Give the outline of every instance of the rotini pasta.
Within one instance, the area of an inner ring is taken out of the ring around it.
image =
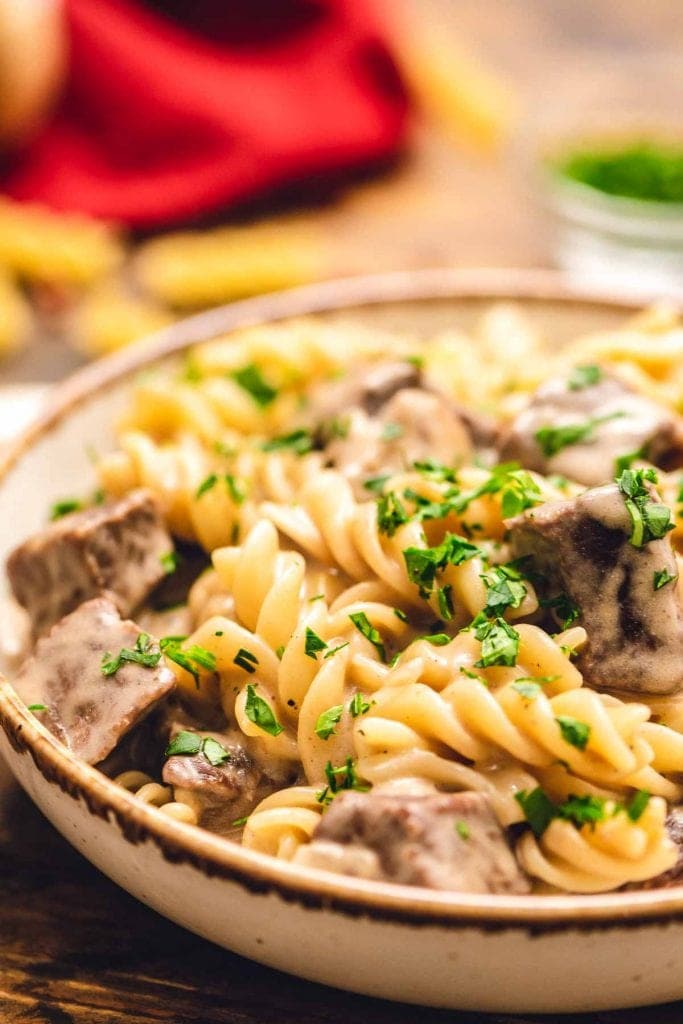
[[[676,865],[677,849],[667,832],[667,808],[683,801],[683,634],[679,465],[683,466],[681,330],[665,310],[638,319],[625,331],[582,338],[572,350],[554,352],[511,306],[489,310],[478,327],[478,348],[466,348],[457,330],[423,342],[344,324],[324,325],[306,320],[249,329],[196,347],[181,365],[161,368],[137,382],[119,429],[118,447],[98,463],[99,482],[110,501],[142,488],[150,493],[173,537],[205,552],[205,568],[182,592],[191,634],[144,639],[118,659],[172,672],[176,701],[166,713],[162,784],[134,770],[116,781],[169,816],[220,830],[257,852],[368,877],[487,891],[599,892],[655,879]],[[448,402],[438,447],[449,459],[434,457],[434,423],[424,423],[424,395]],[[471,858],[506,865],[487,877]],[[486,834],[485,855],[468,839]],[[469,881],[452,881],[462,861]]]

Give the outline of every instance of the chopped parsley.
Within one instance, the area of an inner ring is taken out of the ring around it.
[[[472,491],[460,495],[451,499],[452,510],[458,513],[464,512],[472,501],[487,494],[500,494],[503,518],[511,518],[542,501],[540,487],[529,473],[521,468],[517,462],[507,462],[493,468],[488,480]]]
[[[201,737],[195,733],[188,731],[180,731],[167,746],[165,752],[165,757],[180,755],[187,755],[191,756],[199,753],[202,743]]]
[[[67,498],[56,501],[51,507],[49,517],[51,521],[55,521],[74,512],[82,510],[85,506],[84,502],[75,498]]]
[[[451,584],[448,584],[437,589],[437,602],[439,613],[444,621],[450,621],[453,617],[454,612],[453,593],[453,588]]]
[[[103,655],[101,663],[101,671],[104,676],[110,676],[116,673],[124,663],[135,663],[147,667],[156,667],[160,661],[161,655],[159,648],[155,647],[152,639],[149,634],[142,632],[137,636],[135,648],[122,648],[115,657],[108,651]]]
[[[455,830],[462,840],[468,840],[470,836],[470,829],[468,825],[463,821],[455,821]]]
[[[349,615],[351,621],[358,630],[376,649],[382,662],[386,662],[386,651],[379,632],[369,621],[365,612],[356,612]]]
[[[403,610],[398,608],[394,608],[393,611],[395,616],[401,621],[405,623],[409,620],[406,614]]]
[[[390,479],[390,474],[368,478],[364,481],[363,486],[365,489],[374,493],[382,493],[386,481]]]
[[[266,407],[272,403],[279,393],[264,380],[258,367],[254,364],[250,364],[229,374],[242,389],[246,391],[260,407]]]
[[[520,640],[518,632],[499,616],[488,620],[484,614],[480,613],[473,621],[470,628],[474,629],[476,639],[481,642],[481,659],[475,663],[475,667],[514,666],[517,658]]]
[[[581,609],[566,593],[562,592],[554,597],[546,599],[541,599],[539,603],[541,607],[554,609],[561,622],[561,626],[562,630],[566,630],[578,620],[581,614]]]
[[[262,451],[268,452],[288,450],[299,456],[303,456],[312,450],[313,446],[311,431],[301,428],[289,433],[272,438],[264,442],[261,446]]]
[[[235,819],[231,822],[232,827],[236,828],[240,828],[244,826],[248,822],[249,816],[247,815],[242,817]]]
[[[542,691],[540,684],[529,679],[519,679],[511,684],[511,688],[517,692],[523,697],[528,700],[535,699]]]
[[[331,649],[327,650],[323,657],[325,661],[326,660],[332,657],[338,652],[343,649],[349,646],[349,641],[347,641]]]
[[[446,466],[433,460],[415,461],[413,466],[420,474],[429,479],[439,482],[445,482],[456,483],[456,476],[455,469]]]
[[[472,558],[483,554],[480,548],[460,536],[447,533],[441,544],[433,547],[420,548],[412,547],[405,549],[403,553],[409,579],[418,586],[422,597],[429,597],[433,589],[437,572],[450,564],[457,566]]]
[[[325,767],[325,775],[328,783],[322,790],[316,793],[316,801],[322,804],[329,804],[337,792],[344,790],[354,790],[362,792],[368,792],[370,787],[360,783],[356,772],[354,760],[349,755],[342,766],[334,767],[329,760]]]
[[[557,454],[566,447],[587,442],[593,442],[595,429],[602,424],[625,415],[622,410],[602,416],[589,418],[583,422],[563,425],[555,427],[551,426],[542,427],[535,432],[534,436],[540,447],[544,456],[551,457]]]
[[[180,555],[174,550],[172,550],[160,556],[160,562],[163,569],[166,574],[169,575],[173,574],[177,570],[180,560]]]
[[[632,822],[636,822],[642,815],[649,803],[651,794],[645,790],[638,790],[626,808],[627,813]]]
[[[603,373],[600,367],[596,365],[582,365],[574,368],[568,380],[568,389],[572,391],[576,391],[599,384],[603,377]]]
[[[392,537],[400,526],[408,522],[410,517],[401,501],[395,492],[391,491],[385,495],[381,495],[377,502],[377,524],[380,533]]]
[[[360,691],[357,691],[349,703],[349,711],[352,717],[355,718],[365,714],[368,712],[373,702],[366,701]]]
[[[542,835],[550,823],[557,815],[557,809],[541,788],[538,787],[531,791],[524,790],[515,794],[515,798],[520,805],[526,819],[535,835],[538,839]]]
[[[251,674],[255,673],[255,666],[259,664],[257,656],[247,649],[241,647],[233,659],[234,664],[245,671]]]
[[[655,539],[662,539],[673,527],[670,509],[662,503],[653,500],[645,482],[657,483],[657,473],[652,469],[627,470],[623,471],[617,480],[618,487],[624,498],[631,522],[631,534],[629,540],[634,547],[641,547]]]
[[[315,728],[315,733],[321,739],[326,740],[335,733],[335,727],[340,721],[343,711],[343,705],[339,705],[331,707],[319,715]]]
[[[571,745],[582,751],[585,750],[591,734],[591,727],[586,723],[578,720],[570,716],[556,716],[555,720],[559,727],[564,740]]]
[[[553,819],[558,818],[569,821],[579,828],[585,824],[594,824],[605,819],[607,815],[607,800],[591,795],[570,795],[568,799],[559,805],[555,804],[540,787],[530,791],[522,791],[515,794],[515,798],[522,808],[526,819],[537,837],[541,836]],[[625,809],[630,816],[629,809],[617,804],[613,808],[613,815]],[[643,802],[639,799],[638,806]],[[644,806],[638,812],[642,813]],[[638,799],[639,793],[634,800]]]
[[[656,591],[662,588],[668,584],[677,580],[678,578],[678,574],[672,574],[666,569],[662,569],[654,572],[653,583],[653,589]]]
[[[522,575],[518,568],[512,564],[497,566],[481,576],[487,590],[487,599],[484,614],[490,617],[501,614],[508,608],[518,609],[527,594],[527,589],[522,581]]]
[[[328,645],[323,639],[314,632],[308,625],[305,630],[305,643],[304,647],[306,655],[316,661],[318,653],[326,649]]]
[[[445,646],[453,639],[448,634],[441,632],[442,633],[437,633],[420,637],[420,639],[429,643],[434,646]]]
[[[165,757],[178,756],[178,755],[193,756],[201,752],[213,767],[217,767],[230,760],[231,754],[221,743],[212,737],[206,737],[202,738],[196,734],[189,731],[181,731],[174,737],[165,750]]]
[[[388,442],[398,439],[403,436],[404,430],[403,426],[400,424],[392,422],[388,422],[384,424],[380,437],[381,441]]]
[[[40,703],[35,703],[37,704],[32,704],[28,706],[28,710],[32,712],[40,712],[48,710],[48,706]]]
[[[181,644],[187,637],[169,636],[160,641],[161,650],[167,658],[177,664],[191,674],[195,682],[196,687],[199,688],[199,668],[212,672],[216,671],[216,656],[201,645],[194,644],[186,649],[182,649]]]
[[[241,504],[245,501],[246,494],[243,485],[230,473],[222,474],[211,473],[199,486],[194,497],[198,500],[206,493],[212,489],[222,480],[225,484],[231,499],[237,504]]]
[[[284,731],[284,727],[277,721],[271,707],[266,701],[256,694],[254,687],[250,684],[247,685],[247,698],[245,708],[246,717],[259,728],[268,734],[274,737]]]

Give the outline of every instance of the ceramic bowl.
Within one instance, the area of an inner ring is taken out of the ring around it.
[[[683,888],[591,896],[473,896],[355,880],[280,862],[164,816],[74,758],[24,709],[8,681],[0,683],[0,750],[22,787],[71,845],[122,887],[165,916],[212,941],[252,959],[305,978],[370,995],[441,1007],[513,1012],[598,1010],[683,998]],[[111,425],[124,402],[133,376],[151,362],[181,351],[188,345],[244,325],[305,314],[400,327],[423,336],[453,324],[467,328],[493,300],[517,301],[554,345],[582,331],[618,325],[630,311],[629,303],[568,289],[543,272],[441,271],[406,273],[326,284],[244,302],[197,316],[163,332],[145,344],[85,369],[59,389],[48,412],[20,439],[4,462],[0,480],[0,561],[21,539],[43,526],[46,508],[57,498],[86,489],[92,477],[87,447],[104,450],[112,444]]]

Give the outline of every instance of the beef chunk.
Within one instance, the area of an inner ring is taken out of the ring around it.
[[[588,686],[653,694],[673,692],[683,684],[683,625],[676,587],[672,583],[654,590],[654,574],[663,570],[676,574],[676,563],[668,536],[636,548],[629,542],[631,522],[623,497],[615,483],[587,491],[572,500],[547,503],[508,522],[514,557],[530,556],[542,579],[537,586],[549,599],[563,592],[580,608],[580,623],[585,627],[589,639],[576,660]],[[658,500],[652,491],[652,501]]]
[[[156,500],[149,491],[139,490],[130,493],[119,501],[98,506],[65,516],[25,542],[10,555],[6,567],[15,598],[31,615],[34,635],[40,635],[83,602],[106,591],[113,597],[122,615],[129,615],[166,573],[160,559],[174,547],[164,526]]]
[[[358,408],[370,416],[375,416],[384,404],[398,391],[404,388],[418,387],[420,382],[420,374],[415,366],[405,361],[387,361],[374,364],[366,364],[337,380],[320,386],[310,408],[310,413],[314,421],[324,429],[326,424],[343,415],[353,408]]]
[[[407,388],[399,391],[383,406],[379,415],[371,417],[360,410],[353,410],[348,414],[344,436],[332,439],[325,449],[328,464],[338,468],[353,484],[359,498],[367,499],[369,493],[363,487],[364,480],[374,476],[403,471],[412,467],[414,462],[430,459],[449,465],[458,464],[471,455],[472,447],[469,431],[452,403],[442,395],[416,388]]]
[[[97,764],[107,757],[120,741],[175,685],[175,678],[162,659],[152,667],[125,660],[114,674],[106,676],[101,672],[104,654],[118,655],[122,648],[134,650],[141,632],[132,621],[122,621],[113,602],[104,596],[86,602],[52,628],[49,634],[39,640],[34,653],[24,664],[14,682],[17,692],[28,705],[43,704],[48,710],[37,713],[45,726],[76,755],[90,764]]]
[[[200,824],[215,832],[226,833],[234,830],[233,822],[249,811],[256,801],[257,794],[262,795],[259,787],[262,780],[262,773],[240,741],[239,735],[226,732],[211,732],[197,728],[189,729],[202,738],[210,737],[218,742],[229,755],[229,759],[214,766],[202,751],[192,755],[172,755],[165,762],[162,774],[163,782],[173,786],[176,796],[192,806],[196,813]],[[176,723],[171,726],[169,739],[188,727],[184,724]]]
[[[595,384],[572,390],[570,377],[554,378],[546,382],[536,391],[527,407],[502,432],[499,441],[500,458],[518,460],[524,467],[543,473],[559,473],[590,487],[611,481],[615,474],[615,461],[620,456],[641,450],[649,461],[667,468],[680,464],[683,459],[683,420],[674,413],[643,395],[633,391],[615,377],[603,372]],[[564,447],[554,455],[546,456],[536,438],[536,432],[545,427],[554,428],[586,423],[595,418],[601,419],[584,440]]]
[[[396,883],[425,886],[434,889],[479,893],[525,893],[530,888],[484,795],[472,792],[412,797],[349,792],[338,795],[322,818],[313,836],[313,845],[320,841],[371,852],[377,856],[382,878]],[[361,868],[352,872],[367,875],[372,865],[365,855]],[[336,862],[343,865],[346,859],[340,856]]]

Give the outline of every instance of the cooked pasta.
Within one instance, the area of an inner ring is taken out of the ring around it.
[[[471,344],[457,329],[426,340],[310,319],[249,329],[196,347],[180,366],[162,367],[137,381],[119,428],[117,448],[98,462],[99,482],[109,500],[121,502],[145,489],[182,553],[204,551],[204,567],[182,590],[190,635],[141,639],[118,658],[172,673],[174,696],[159,727],[164,746],[159,762],[163,785],[135,770],[116,777],[119,783],[178,820],[212,827],[260,853],[356,875],[475,891],[599,892],[670,876],[679,858],[666,814],[683,800],[683,617],[678,569],[683,557],[682,494],[676,467],[683,465],[681,329],[668,311],[655,311],[623,330],[580,339],[573,348],[553,350],[512,306],[487,311]],[[496,864],[495,883],[471,859]]]

